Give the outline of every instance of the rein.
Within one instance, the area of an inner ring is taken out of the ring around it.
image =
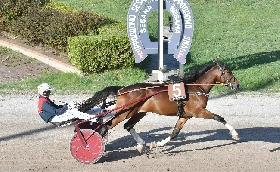
[[[167,86],[169,85],[167,84],[162,85],[149,87],[143,87],[136,89],[135,89],[121,93],[120,92],[117,96],[123,95],[129,93],[140,90],[146,90],[156,88]],[[206,85],[219,86],[227,86],[228,84],[221,83],[211,84],[197,84],[193,83],[195,84],[183,84],[185,85],[200,86]],[[197,93],[191,93],[194,94],[201,95],[206,93],[195,92]],[[167,91],[166,89],[165,91]]]
[[[200,86],[204,85],[208,85],[219,86],[227,86],[228,84],[221,83],[217,83],[215,84],[184,84],[187,85],[199,85],[197,86],[202,85]]]

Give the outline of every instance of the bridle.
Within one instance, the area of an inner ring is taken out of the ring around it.
[[[222,83],[226,85],[232,90],[237,90],[238,88],[238,84],[234,83],[236,82],[230,82],[233,80],[235,81],[236,79],[233,74],[232,77],[229,79],[228,80],[225,70],[226,65],[225,67],[225,65],[221,66],[218,62],[217,65],[218,66],[220,71],[221,71],[221,76],[219,76],[224,78],[224,83]],[[227,73],[232,74],[231,72],[227,72]]]

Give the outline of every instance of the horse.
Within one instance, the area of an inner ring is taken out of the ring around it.
[[[216,85],[221,85],[229,87],[232,90],[237,90],[239,87],[239,83],[229,68],[217,59],[213,64],[208,65],[199,71],[193,72],[176,81],[173,82],[173,87],[177,83],[183,83],[183,89],[186,95],[176,100],[176,96],[173,102],[170,99],[170,94],[168,90],[170,83],[138,83],[124,87],[120,86],[111,86],[107,87],[102,90],[95,93],[94,96],[88,99],[81,105],[80,110],[82,111],[86,111],[91,108],[104,101],[110,96],[116,96],[115,107],[118,107],[115,111],[115,116],[105,124],[107,131],[111,129],[124,120],[127,119],[129,120],[124,124],[124,128],[131,134],[136,141],[139,148],[140,146],[140,153],[142,151],[141,147],[145,147],[145,142],[138,134],[133,127],[149,112],[161,115],[172,116],[177,116],[178,119],[172,132],[166,139],[150,145],[150,149],[159,146],[163,146],[171,140],[177,137],[187,120],[193,117],[198,118],[213,119],[225,125],[226,128],[229,129],[231,135],[234,140],[239,140],[238,132],[221,116],[211,112],[206,109],[208,99],[208,95],[212,87]],[[174,89],[178,91],[177,87]]]

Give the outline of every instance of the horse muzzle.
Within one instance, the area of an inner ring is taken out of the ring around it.
[[[235,91],[236,90],[239,88],[239,84],[235,83],[230,83],[229,81],[228,86],[230,89]]]

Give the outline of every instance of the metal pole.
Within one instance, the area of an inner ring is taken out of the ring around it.
[[[163,0],[158,0],[158,31],[158,48],[159,64],[158,79],[159,81],[163,81],[165,80],[164,73],[165,72],[163,60]]]
[[[179,77],[181,80],[184,76],[184,64],[181,64],[179,61]]]

